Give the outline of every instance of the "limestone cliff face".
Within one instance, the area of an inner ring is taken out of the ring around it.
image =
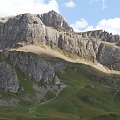
[[[88,36],[96,38],[96,39],[101,38],[99,40],[108,42],[112,43],[116,43],[120,42],[120,36],[118,35],[114,35],[111,33],[105,32],[107,31],[100,30],[96,30],[94,31],[90,31],[79,33],[77,34],[80,34],[85,37],[86,36]]]
[[[50,11],[50,12],[40,15],[41,16],[38,15],[44,24],[45,26],[49,26],[59,30],[69,31],[72,32],[73,31],[72,27],[70,27],[60,14],[59,14],[54,11]]]
[[[34,15],[28,14],[22,14],[17,16],[9,18],[4,18],[0,19],[0,48],[2,49],[7,48],[20,46],[18,45],[22,42],[23,42],[22,45],[25,44],[31,44],[35,42],[37,41],[35,40],[41,40],[44,35],[45,37],[45,27],[44,25],[39,18]]]
[[[45,60],[45,59],[37,55],[35,55],[31,53],[26,53],[22,52],[10,51],[12,52],[8,52],[6,55],[7,58],[10,59],[10,60],[14,66],[17,66],[27,77],[28,75],[28,78],[34,82],[41,82],[41,81],[49,84],[49,82],[54,82],[55,80],[56,75],[55,77],[54,65],[53,67],[50,62]]]
[[[15,71],[12,67],[12,66],[4,62],[0,62],[0,88],[4,89],[5,91],[9,91],[13,93],[17,93],[17,92],[19,88],[19,82]]]
[[[105,66],[106,66],[111,69],[113,70],[117,70],[120,71],[120,48],[115,46],[116,45],[108,44],[110,43],[104,44],[102,43],[99,47],[99,52],[97,54],[97,58],[98,62],[99,62]]]
[[[112,69],[116,70],[120,70],[119,59],[119,57],[115,58],[114,60],[112,59],[105,59],[106,57],[103,57],[103,52],[105,56],[107,55],[104,53],[108,53],[108,56],[111,56],[116,57],[113,55],[117,53],[114,52],[114,46],[118,46],[119,49],[120,37],[119,35],[112,35],[112,33],[108,33],[104,31],[101,30],[91,31],[80,33],[75,33],[73,30],[67,23],[60,14],[59,14],[54,11],[51,11],[42,15],[23,14],[12,17],[5,18],[1,18],[0,21],[0,49],[4,49],[14,47],[19,47],[30,44],[36,45],[43,44],[51,46],[51,48],[55,46],[62,50],[76,55],[82,58],[87,59],[93,62],[99,62],[104,65]],[[105,44],[105,49],[101,49],[101,44]],[[113,44],[115,45],[111,46],[106,45],[106,42]],[[117,65],[114,65],[114,67],[109,67],[112,66],[116,61],[117,58]],[[119,51],[118,49],[117,56],[119,56],[119,52]],[[101,52],[102,54],[101,56],[100,54]],[[109,61],[112,60],[113,62]],[[98,56],[99,53],[99,57]]]
[[[51,11],[42,15],[23,14],[11,17],[5,18],[0,18],[0,50],[4,50],[8,52],[2,52],[5,56],[7,58],[11,61],[10,65],[6,64],[8,63],[0,62],[0,70],[1,68],[0,75],[2,76],[0,79],[2,81],[1,88],[6,88],[10,91],[13,92],[17,92],[17,91],[19,87],[19,81],[14,70],[11,66],[16,66],[34,83],[40,82],[42,81],[50,86],[49,83],[54,83],[54,85],[58,82],[60,86],[60,82],[59,79],[55,74],[55,66],[49,61],[40,56],[36,55],[34,55],[31,53],[26,52],[10,51],[11,48],[16,48],[16,49],[25,45],[29,45],[30,44],[39,46],[44,45],[42,46],[46,45],[51,47],[51,49],[56,48],[68,53],[72,54],[73,56],[75,55],[79,57],[79,58],[83,58],[92,62],[98,62],[107,67],[111,69],[120,71],[120,49],[119,45],[120,41],[120,36],[118,35],[113,35],[101,30],[91,31],[80,33],[75,33],[73,30],[67,23],[63,18],[63,17],[54,11]],[[3,74],[2,70],[3,70],[8,74],[8,78]],[[5,81],[7,80],[8,82]],[[11,88],[12,85],[12,90]]]
[[[52,61],[52,58],[47,58],[42,56],[38,56],[37,54],[26,52],[16,51],[12,51],[7,50],[0,52],[0,89],[3,91],[8,92],[8,91],[12,93],[12,94],[17,93],[17,95],[14,99],[14,96],[10,98],[7,101],[2,92],[0,92],[1,97],[0,100],[0,105],[17,105],[22,104],[20,103],[24,101],[26,103],[32,104],[34,102],[41,102],[46,101],[48,92],[53,96],[49,99],[52,99],[54,97],[63,89],[64,85],[56,74],[55,72],[55,68],[56,68],[60,69],[61,63]],[[23,94],[22,96],[20,95]],[[28,85],[28,89],[27,87]]]
[[[49,13],[41,15],[37,15],[25,14],[20,15],[10,18],[5,19],[5,18],[1,20],[1,22],[0,27],[1,25],[0,34],[0,48],[2,49],[14,47],[19,47],[28,44],[32,44],[37,45],[41,43],[48,45],[57,46],[61,49],[68,52],[73,53],[77,55],[86,59],[89,59],[93,61],[96,59],[95,53],[96,54],[98,48],[99,42],[97,42],[97,40],[93,38],[89,39],[89,37],[85,37],[85,38],[80,35],[75,34],[72,29],[68,25],[62,17],[62,16],[53,11],[50,11]],[[50,26],[52,27],[47,27]]]

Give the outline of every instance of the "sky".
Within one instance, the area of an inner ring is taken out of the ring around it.
[[[73,29],[77,32],[79,32],[102,29],[106,31],[115,34],[119,34],[120,36],[120,6],[120,0],[0,0],[0,17],[10,16],[24,13],[41,14],[45,13],[51,10],[54,10],[63,16],[64,18]]]

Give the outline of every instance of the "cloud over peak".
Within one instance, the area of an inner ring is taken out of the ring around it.
[[[0,0],[0,16],[16,15],[19,14],[25,13],[40,14],[47,12],[51,10],[54,10],[59,13],[59,7],[57,1],[58,0],[49,0],[46,4],[45,0]]]
[[[105,30],[109,32],[112,32],[114,34],[119,34],[120,36],[120,18],[111,18],[109,19],[104,19],[100,21],[96,27],[96,29],[101,29]]]
[[[113,18],[107,19],[103,19],[97,23],[97,24],[94,28],[91,24],[90,26],[87,21],[83,18],[81,18],[80,21],[77,21],[73,24],[71,24],[71,28],[72,26],[73,28],[76,32],[80,32],[94,30],[102,29],[108,32],[115,34],[119,34],[120,36],[120,18]]]
[[[88,26],[88,22],[83,18],[82,18],[78,21],[74,21],[76,22],[70,25],[76,32],[77,32],[81,31]]]

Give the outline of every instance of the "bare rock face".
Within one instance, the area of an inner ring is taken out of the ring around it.
[[[13,47],[17,47],[28,44],[34,44],[36,45],[43,42],[47,45],[49,45],[52,47],[51,48],[55,45],[62,50],[78,55],[80,57],[91,60],[93,62],[97,61],[96,60],[96,55],[98,51],[99,46],[102,41],[108,41],[106,42],[116,43],[117,46],[119,46],[120,37],[117,35],[113,35],[101,30],[91,31],[80,33],[75,33],[70,31],[72,31],[71,28],[64,20],[61,15],[60,15],[54,11],[51,11],[45,14],[41,15],[24,14],[13,17],[6,18],[2,18],[0,24],[0,47],[1,49]],[[60,31],[57,29],[59,29],[63,32],[58,32]],[[46,26],[50,26],[50,28],[48,27]]]
[[[37,55],[30,53],[19,52],[15,51],[11,51],[10,53],[9,51],[7,56],[13,64],[13,65],[18,67],[27,77],[28,75],[28,78],[34,82],[42,82],[48,84],[51,82],[55,83],[54,79],[55,80],[56,80],[55,77],[56,77],[55,74],[54,66],[48,61],[47,61],[43,58]]]
[[[118,35],[114,35],[111,33],[105,32],[107,31],[99,30],[93,30],[95,31],[91,31],[79,33],[80,34],[83,36],[88,36],[98,39],[98,37],[100,41],[104,41],[114,43],[120,42],[120,36]]]
[[[4,49],[14,47],[18,47],[23,46],[29,44],[37,45],[41,44],[51,46],[51,48],[56,47],[68,53],[76,55],[79,57],[89,60],[93,62],[99,62],[104,65],[112,69],[116,70],[120,70],[119,66],[119,62],[120,58],[115,56],[114,54],[120,55],[119,51],[120,37],[119,35],[112,35],[112,33],[109,33],[102,30],[98,30],[79,33],[75,33],[73,30],[67,23],[60,14],[59,14],[54,11],[49,12],[41,15],[23,14],[12,17],[5,18],[1,18],[0,21],[0,49]],[[30,64],[32,71],[31,79],[39,80],[43,79],[41,78],[43,77],[33,70],[32,65],[35,64],[30,61],[35,58],[28,57],[27,63],[31,63]],[[35,61],[39,63],[36,67],[35,65],[36,70],[38,66],[39,66],[43,66],[38,61],[42,61],[42,59],[37,61]],[[105,44],[107,43],[107,42],[114,45],[113,46],[109,46]],[[112,58],[108,57],[109,59],[106,58],[106,55],[114,57]],[[105,48],[103,46],[101,50],[101,44],[104,44]],[[44,65],[49,66],[47,63]],[[116,61],[117,59],[117,63],[116,65]],[[49,71],[53,71],[52,69]],[[40,71],[44,70],[42,69],[43,70],[38,70]]]
[[[35,40],[39,40],[42,39],[45,35],[45,27],[41,20],[39,18],[34,15],[28,14],[22,14],[17,16],[5,19],[3,17],[1,21],[0,19],[0,49],[8,48],[18,46],[16,45],[21,43],[19,42],[24,42],[26,44],[30,44],[38,42],[40,42]]]
[[[14,106],[15,105],[19,105],[24,102],[22,101],[32,104],[34,101],[38,103],[47,99],[46,97],[49,91],[54,97],[64,88],[64,82],[63,84],[57,75],[56,76],[55,69],[58,65],[60,70],[64,69],[59,67],[62,66],[62,63],[57,62],[57,63],[52,62],[52,60],[51,58],[47,59],[46,57],[40,56],[36,54],[27,52],[17,51],[13,51],[5,50],[0,53],[0,60],[4,61],[5,59],[10,61],[2,62],[0,62],[0,89],[2,89],[4,90],[0,91],[1,98],[0,96],[0,106],[2,105],[6,106],[5,105],[9,106],[10,105]],[[9,90],[10,97],[9,100],[6,100],[6,99],[3,92],[8,93]],[[30,87],[30,92],[29,92],[27,87],[23,85],[22,81],[27,82]],[[21,96],[21,92],[25,94]],[[12,93],[16,93],[18,94],[14,94],[14,97]],[[22,76],[23,74],[23,77],[19,77]],[[17,72],[17,76],[16,74]],[[19,92],[18,90],[19,88]],[[15,96],[15,100],[14,98]]]
[[[98,51],[99,43],[100,45],[99,41],[96,40],[96,39],[85,37],[87,38],[82,38],[79,36],[75,36],[74,38],[70,39],[68,39],[67,44],[64,43],[63,47],[64,45],[63,49],[69,52],[73,53],[82,58],[87,59],[93,62],[95,62],[96,58],[96,54]]]
[[[119,40],[116,44],[116,46],[119,46],[120,48],[120,42]]]
[[[99,48],[99,52],[97,54],[97,60],[102,64],[105,66],[106,66],[111,69],[113,70],[117,70],[120,71],[120,48],[115,46],[108,43],[106,44],[101,44]]]
[[[50,11],[50,12],[40,15],[40,17],[45,26],[49,26],[57,29],[61,29],[65,31],[71,31],[72,33],[73,30],[67,23],[60,14],[59,14],[54,11]]]
[[[17,92],[19,88],[19,83],[15,70],[12,68],[13,67],[8,64],[4,62],[0,62],[0,88],[2,88],[6,90],[7,91],[9,91],[13,93],[17,93]]]
[[[82,37],[82,35],[74,34],[76,33],[66,32],[59,32],[55,29],[46,27],[47,36],[46,41],[47,41],[46,44],[55,47],[53,46],[57,46],[60,49],[69,53],[71,53],[80,57],[83,58],[91,60],[93,63],[96,59],[96,54],[98,51],[99,46],[100,42],[100,40],[98,40],[95,38],[87,36],[86,37]]]

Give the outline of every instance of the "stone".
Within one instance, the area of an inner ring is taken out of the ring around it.
[[[34,82],[40,82],[42,79],[44,82],[51,81],[53,80],[55,75],[54,71],[54,67],[52,66],[50,62],[47,61],[41,57],[38,56],[30,53],[26,53],[22,52],[10,51],[12,52],[9,52],[7,56],[10,61],[16,66],[27,76],[28,76],[28,78]]]
[[[9,91],[13,93],[17,93],[17,92],[19,88],[19,82],[15,71],[14,68],[11,68],[13,67],[8,64],[4,62],[0,62],[0,88],[5,89],[5,91]]]
[[[65,30],[63,31],[68,31],[72,32],[73,30],[73,28],[68,25],[66,21],[65,21],[61,15],[52,10],[52,11],[49,12],[41,15],[38,15],[44,24],[45,26],[49,26],[54,28],[56,29]]]
[[[23,42],[23,46],[25,44],[29,44],[36,43],[36,45],[38,41],[35,40],[37,39],[41,40],[40,39],[44,38],[45,34],[45,27],[41,20],[37,17],[35,15],[27,14],[23,14],[19,15],[9,18],[8,19],[1,22],[0,23],[0,49],[8,48],[16,46],[16,44],[18,44],[22,42]]]
[[[94,63],[98,62],[107,67],[110,69],[116,70],[120,71],[120,63],[119,65],[120,57],[119,46],[120,40],[120,36],[118,35],[114,35],[105,31],[101,30],[88,31],[88,32],[75,33],[73,30],[63,18],[62,16],[54,11],[49,12],[41,15],[37,14],[38,15],[27,14],[23,14],[15,16],[0,19],[0,49],[13,48],[17,48],[21,47],[25,45],[29,45],[30,44],[39,46],[39,44],[47,45],[51,47],[51,50],[55,46],[56,46],[60,49],[67,52],[68,54],[71,53],[78,56],[79,57],[90,61]],[[29,77],[30,79],[34,79],[38,80],[42,78],[42,74],[38,74],[38,75],[37,79],[34,75],[31,74],[31,68],[29,68],[29,73],[28,71]],[[104,44],[105,47],[100,47]],[[109,43],[111,45],[109,45],[105,43]]]
[[[107,66],[109,69],[114,70],[120,71],[120,48],[118,47],[113,46],[115,45],[108,44],[104,44],[102,43],[99,48],[99,52],[97,54],[97,58],[98,62],[105,66]]]

